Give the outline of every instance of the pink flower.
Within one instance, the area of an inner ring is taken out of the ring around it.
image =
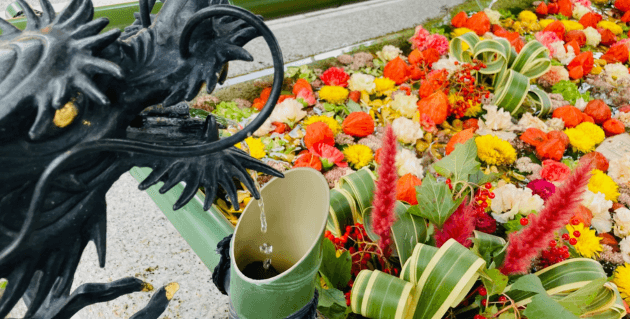
[[[592,4],[590,0],[573,0],[572,2],[575,4],[580,4],[585,7],[590,9]]]
[[[426,38],[426,49],[432,48],[437,50],[440,55],[443,55],[447,53],[449,49],[449,43],[448,39],[444,36],[439,34],[432,34]]]
[[[379,178],[376,182],[376,188],[374,194],[372,216],[373,232],[380,236],[378,244],[381,249],[386,256],[390,255],[391,234],[390,229],[396,219],[394,211],[396,200],[396,191],[397,175],[395,162],[396,152],[396,137],[391,126],[387,125],[383,139],[383,145],[380,157],[380,165],[378,169]]]
[[[434,134],[438,132],[438,130],[434,122],[433,121],[430,116],[425,113],[422,113],[420,119],[420,124],[425,132],[432,133]]]
[[[562,66],[553,66],[544,74],[538,78],[538,83],[543,86],[549,88],[563,80],[569,80],[569,74],[567,70]]]
[[[555,185],[543,179],[537,179],[533,180],[527,184],[527,187],[532,190],[533,195],[539,195],[542,199],[546,201],[550,196],[554,194],[556,189]]]
[[[343,162],[344,157],[343,153],[333,146],[321,142],[319,143],[315,143],[310,151],[315,155],[319,157],[322,163],[323,168],[327,169],[331,168],[335,164],[340,167],[346,167],[349,165],[345,162]]]
[[[305,89],[300,90],[296,97],[297,100],[302,99],[309,107],[317,103],[316,99],[315,99],[313,91],[307,90],[309,89],[303,88]]]
[[[626,38],[626,39],[619,40],[615,45],[625,45],[628,49],[629,51],[630,49],[630,38]]]
[[[425,43],[427,39],[430,35],[429,31],[426,30],[420,25],[416,27],[414,36],[409,39],[409,41],[412,45],[412,49],[417,49],[421,51],[425,50],[427,48]]]
[[[541,177],[548,181],[553,182],[560,182],[565,180],[572,173],[569,167],[563,163],[552,160],[544,160],[542,164],[543,164],[543,168],[540,172]]]
[[[550,53],[550,58],[555,53],[555,49],[550,45],[553,43],[561,40],[556,33],[549,31],[540,31],[535,34],[535,36],[536,40],[540,42],[548,48]]]

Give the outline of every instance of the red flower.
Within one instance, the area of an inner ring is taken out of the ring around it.
[[[547,5],[543,2],[541,2],[536,9],[536,13],[539,15],[544,16],[548,14],[548,9]]]
[[[373,133],[375,125],[373,120],[371,116],[364,112],[353,112],[343,121],[342,126],[344,133],[356,137],[365,137]]]
[[[484,212],[481,213],[476,216],[475,224],[475,228],[480,231],[485,233],[492,234],[495,232],[497,227],[496,220],[488,214]]]
[[[547,159],[552,159],[557,161],[561,160],[564,153],[566,149],[566,146],[562,140],[556,139],[548,139],[548,140],[536,146],[536,153],[538,158],[542,160]]]
[[[347,87],[350,76],[341,68],[336,67],[332,67],[321,74],[320,78],[325,85],[332,86],[336,86]]]
[[[466,22],[465,27],[473,31],[480,36],[484,34],[490,30],[491,23],[488,17],[485,12],[479,11],[470,17]]]
[[[281,122],[272,122],[272,123],[275,127],[274,132],[281,134],[286,132],[290,130],[290,126],[288,124]]]
[[[422,183],[422,181],[414,175],[410,173],[407,173],[398,180],[396,184],[396,199],[399,200],[404,201],[412,205],[417,205],[418,203],[416,195],[416,191],[415,186],[420,186]]]
[[[626,113],[630,113],[630,104],[626,104],[626,105],[621,106],[619,109],[620,112]]]
[[[346,167],[349,165],[345,162],[343,162],[344,154],[339,150],[333,146],[321,142],[313,145],[313,148],[308,150],[321,159],[322,166],[325,170],[332,168],[333,165],[336,165],[340,167]]]
[[[361,96],[361,92],[359,91],[351,91],[349,94],[349,99],[357,103],[359,102]]]
[[[382,164],[378,167],[378,173],[379,177],[376,183],[376,187],[373,202],[372,218],[373,232],[380,236],[378,245],[387,257],[390,253],[389,249],[391,242],[391,227],[396,219],[394,211],[396,200],[396,190],[397,176],[395,163],[396,149],[396,137],[391,126],[387,126],[384,133],[381,160]]]
[[[616,43],[617,42],[617,38],[611,30],[601,28],[597,28],[597,30],[600,34],[601,35],[601,39],[600,44],[606,46],[610,46]]]
[[[467,22],[468,18],[466,13],[463,11],[461,11],[451,19],[451,24],[456,28],[460,28],[465,26]]]
[[[586,154],[579,159],[580,164],[585,164],[589,162],[591,162],[595,169],[602,170],[600,171],[605,172],[607,171],[609,167],[609,163],[607,159],[602,153],[595,151]]]
[[[565,37],[565,41],[569,42],[574,40],[578,43],[579,47],[585,46],[586,42],[586,36],[584,32],[580,30],[572,30],[568,32],[567,33]],[[576,53],[580,51],[579,50],[574,52]]]
[[[401,57],[396,57],[396,58],[387,63],[384,69],[383,73],[384,77],[388,78],[396,82],[396,85],[400,85],[410,79],[411,75],[411,67],[404,62]]]
[[[553,113],[553,117],[562,119],[564,122],[566,127],[571,128],[576,126],[583,121],[583,114],[580,110],[575,107],[571,105],[566,105],[556,109]]]
[[[266,103],[270,95],[272,89],[273,88],[269,87],[262,90],[260,97],[259,97],[255,99],[254,100],[252,107],[256,108],[258,110],[262,110],[262,109]]]
[[[333,131],[328,127],[328,125],[322,122],[316,122],[307,126],[305,135],[304,139],[304,143],[308,149],[312,149],[316,143],[324,143],[333,146],[335,145],[334,135]]]
[[[308,151],[307,153],[300,155],[297,159],[293,167],[309,167],[319,171],[321,171],[322,167],[322,164],[319,158],[315,155],[309,152]]]
[[[292,93],[297,96],[301,91],[305,89],[311,92],[313,92],[312,86],[311,86],[309,82],[305,79],[300,78],[300,79],[297,80],[293,87],[293,89]]]
[[[625,23],[629,23],[630,21],[630,11],[627,11],[620,19],[621,21]]]
[[[470,118],[472,119],[468,119],[463,122],[463,129],[465,129],[472,128],[474,133],[479,127],[478,124],[478,119],[474,118]]]
[[[591,51],[586,51],[588,52],[583,52],[578,55],[566,66],[569,71],[570,75],[575,79],[581,78],[581,77],[590,73],[593,67],[594,60],[593,55]]]
[[[542,164],[543,164],[543,168],[540,172],[541,177],[548,181],[552,182],[556,182],[565,180],[571,173],[571,171],[569,167],[563,163],[552,160],[544,160]]]
[[[615,7],[621,11],[626,12],[630,11],[630,0],[616,0],[614,4]]]
[[[595,28],[597,28],[597,24],[602,20],[602,16],[600,14],[593,12],[587,12],[579,21],[579,23],[583,25],[584,28],[590,27]]]
[[[551,23],[546,27],[545,27],[543,31],[546,32],[554,32],[562,41],[564,38],[565,32],[565,28],[563,23],[559,21],[555,21]]]
[[[557,14],[559,10],[559,8],[557,3],[549,3],[547,7],[548,9],[548,14]]]
[[[559,0],[558,3],[558,5],[559,13],[569,18],[573,17],[572,16],[572,5],[571,0]]]
[[[427,114],[433,121],[437,125],[442,124],[446,119],[448,115],[449,103],[448,98],[444,92],[439,90],[432,94],[418,101],[417,103],[420,114]]]
[[[536,146],[546,141],[547,137],[545,133],[541,130],[536,128],[528,128],[520,137],[521,140],[526,143],[533,146]]]
[[[625,128],[623,123],[617,119],[610,119],[603,123],[603,128],[606,135],[607,136],[612,136],[624,133],[625,132]]]
[[[409,63],[415,66],[420,66],[423,64],[427,66],[431,67],[433,63],[437,62],[440,58],[439,52],[434,48],[429,48],[420,52],[417,48],[411,52],[408,57]]]
[[[600,58],[606,61],[610,64],[619,62],[623,64],[628,61],[629,57],[629,51],[627,46],[623,44],[616,44],[609,48],[605,54]]]
[[[596,99],[589,102],[588,103],[584,110],[584,113],[592,117],[595,123],[600,125],[611,118],[611,110],[605,102],[599,99]]]

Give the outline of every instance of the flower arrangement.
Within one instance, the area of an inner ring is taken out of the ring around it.
[[[369,291],[361,284],[370,270],[406,281],[426,295],[438,290],[445,299],[429,301],[410,292],[400,312],[424,317],[431,308],[431,317],[466,318],[541,318],[585,316],[588,307],[621,319],[630,300],[630,152],[616,156],[601,149],[606,139],[628,136],[630,129],[630,88],[629,54],[630,0],[550,0],[517,13],[487,9],[473,13],[457,12],[447,24],[430,30],[418,25],[409,41],[411,49],[387,45],[378,50],[339,56],[325,71],[307,67],[289,68],[283,94],[269,120],[246,143],[252,156],[282,168],[309,167],[322,172],[331,186],[331,222],[325,237],[338,257],[334,261],[342,274],[320,273],[320,296],[328,299],[317,308],[325,317],[334,318],[372,314],[377,304],[354,308],[353,302],[372,300],[366,294],[378,293],[376,287]],[[270,95],[270,89],[265,86],[250,104],[224,100],[208,110],[217,116],[229,119],[228,134],[254,119]],[[586,305],[594,300],[584,297],[594,293],[607,300],[605,309],[594,303],[583,309],[562,302],[560,296],[577,298]],[[444,263],[457,277],[443,277],[432,268],[450,254],[462,256],[460,263]],[[456,297],[431,282],[442,279],[460,284]],[[553,268],[572,289],[557,284],[545,275]],[[261,185],[269,180],[259,175]]]

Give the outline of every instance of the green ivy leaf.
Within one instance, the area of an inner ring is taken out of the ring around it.
[[[496,180],[501,175],[497,173],[495,173],[485,174],[483,171],[479,170],[469,175],[468,181],[471,183],[479,185],[483,185],[488,182],[492,182]]]
[[[352,263],[350,255],[348,251],[344,251],[338,258],[336,255],[336,250],[333,243],[329,240],[325,239],[323,241],[323,254],[322,263],[320,267],[320,272],[328,278],[333,287],[340,289],[344,289],[347,285],[351,278],[351,271]]]
[[[360,104],[357,103],[351,100],[349,100],[347,104],[347,110],[352,113],[353,112],[363,112],[363,109]]]
[[[424,179],[421,186],[416,186],[418,204],[419,210],[411,210],[410,212],[425,218],[434,224],[439,228],[443,227],[444,222],[448,219],[461,203],[464,198],[461,198],[454,202],[451,191],[445,183],[438,183],[433,175],[429,174]]]
[[[529,319],[547,319],[551,318],[558,319],[575,319],[579,318],[570,312],[557,302],[552,299],[546,294],[538,294],[532,298],[532,302],[528,304],[523,314],[525,316]]]
[[[502,273],[497,269],[490,269],[482,272],[481,279],[483,284],[487,291],[488,296],[492,296],[497,294],[501,294],[505,289],[508,283],[508,277]]]
[[[326,276],[320,274],[317,276],[316,283],[316,287],[319,293],[319,297],[317,309],[328,318],[343,319],[347,317],[349,307],[346,306],[345,297],[342,291],[338,289],[329,287],[326,288],[322,287],[321,282],[324,281],[327,286],[331,285]]]
[[[514,282],[511,287],[509,291],[513,291],[517,290],[527,292],[533,292],[533,293],[546,295],[547,293],[539,277],[534,274],[530,274],[521,277]]]
[[[480,171],[480,163],[476,160],[477,156],[477,147],[474,139],[469,139],[465,144],[456,144],[454,151],[450,154],[437,162],[433,164],[433,168],[441,175],[450,178],[453,182],[458,181],[467,181],[469,176],[470,175]]]

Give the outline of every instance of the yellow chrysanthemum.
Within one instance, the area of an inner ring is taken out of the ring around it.
[[[310,117],[303,121],[303,127],[306,127],[311,124],[317,122],[322,122],[326,124],[333,132],[334,135],[338,134],[342,129],[341,125],[333,118],[328,116],[319,115],[315,115]]]
[[[485,135],[474,138],[478,149],[478,157],[487,164],[496,165],[503,165],[512,164],[516,159],[516,151],[510,143],[498,137],[491,135]]]
[[[625,301],[630,303],[630,264],[626,263],[625,264],[616,268],[612,282],[616,284],[618,289],[621,296]]]
[[[616,202],[619,195],[618,186],[611,177],[606,174],[600,170],[596,169],[591,172],[593,176],[589,179],[588,189],[595,193],[600,192],[605,194],[605,200],[611,200]]]
[[[618,35],[622,33],[623,33],[623,31],[622,27],[613,22],[604,20],[602,20],[597,24],[597,28],[598,27],[610,30],[613,34]]]
[[[567,32],[575,30],[583,30],[584,28],[584,26],[578,22],[574,20],[561,20],[561,22],[564,26],[565,27],[565,31]]]
[[[348,90],[342,87],[338,86],[323,86],[319,92],[319,98],[328,102],[335,104],[343,104],[346,100],[349,94]]]
[[[570,238],[576,238],[577,242],[574,247],[579,254],[584,257],[589,258],[597,257],[602,250],[602,246],[600,242],[603,238],[597,236],[594,230],[584,226],[585,225],[581,223],[577,225],[567,225],[566,228],[569,232]],[[581,235],[578,237],[574,236],[574,231],[578,231]]]
[[[569,138],[571,145],[581,152],[586,153],[593,151],[598,144],[604,141],[605,137],[605,134],[601,127],[593,123],[589,122],[585,122],[578,125],[574,128],[570,128],[565,130],[565,132]]]
[[[258,138],[248,137],[244,141],[247,145],[248,150],[249,148],[249,154],[253,157],[257,159],[260,159],[266,156],[265,147],[264,143],[259,139]],[[236,145],[235,146],[240,149],[244,149],[243,148],[241,144],[243,143],[240,143]]]
[[[374,80],[374,82],[376,86],[375,90],[377,94],[382,95],[386,94],[388,91],[392,91],[395,87],[396,86],[396,82],[392,80],[387,78],[382,77]]]
[[[519,13],[518,17],[520,21],[525,22],[532,23],[537,21],[538,19],[535,13],[532,12],[528,10],[525,10],[520,13]]]
[[[543,19],[539,21],[539,25],[543,28],[545,28],[550,24],[555,21],[557,20],[547,19]]]
[[[451,34],[453,38],[457,37],[470,32],[475,32],[470,29],[462,27],[461,28],[457,28],[453,30]]]
[[[373,153],[371,149],[367,146],[359,144],[354,144],[356,145],[351,145],[346,148],[343,152],[345,156],[346,161],[350,164],[356,169],[360,169],[370,163],[373,159]]]

